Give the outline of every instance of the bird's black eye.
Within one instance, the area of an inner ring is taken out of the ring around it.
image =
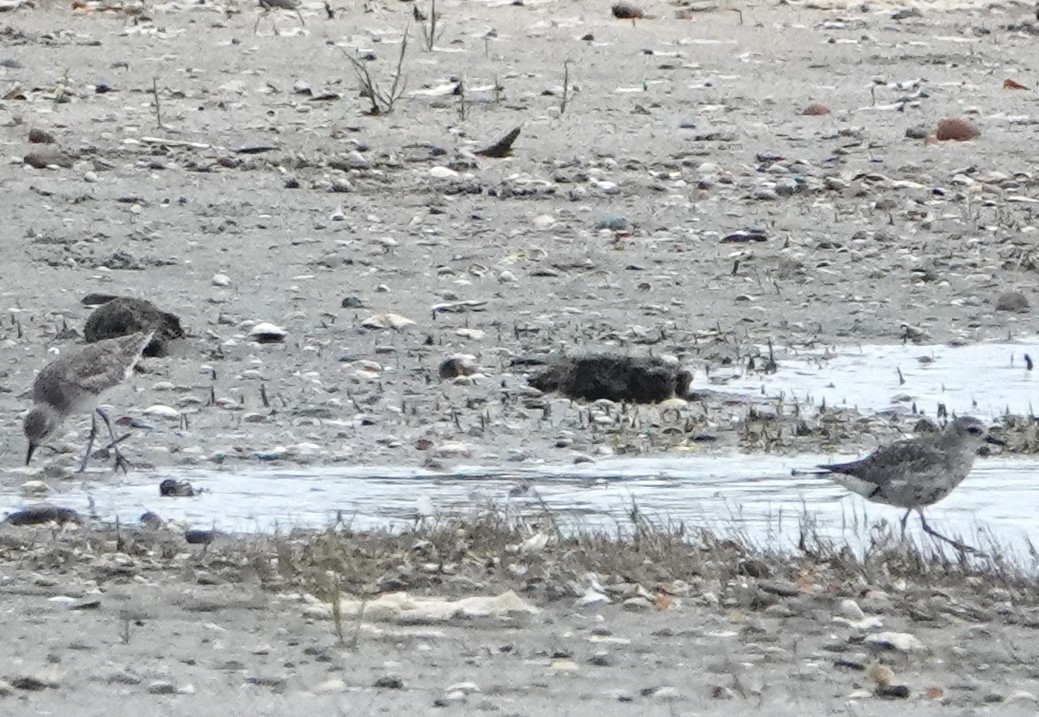
[[[973,435],[978,435],[982,433],[982,429],[976,426],[971,426],[967,428],[967,432]]]

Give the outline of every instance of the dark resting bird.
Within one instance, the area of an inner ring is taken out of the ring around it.
[[[947,497],[970,474],[978,449],[986,442],[1002,445],[1002,441],[991,435],[985,425],[978,418],[963,416],[951,421],[942,432],[899,441],[879,448],[864,458],[846,463],[819,465],[820,471],[835,482],[871,501],[908,509],[901,519],[903,530],[911,512],[916,509],[925,532],[966,552],[978,552],[974,548],[940,534],[927,523],[922,509]]]

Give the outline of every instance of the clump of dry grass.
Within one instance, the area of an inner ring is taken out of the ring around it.
[[[609,531],[572,523],[543,505],[537,515],[517,516],[505,508],[489,505],[462,516],[420,520],[404,531],[355,531],[339,522],[329,530],[228,538],[212,543],[205,552],[190,553],[167,534],[106,528],[6,529],[0,537],[0,562],[19,563],[28,569],[87,572],[101,583],[152,571],[183,571],[187,567],[219,574],[234,582],[255,577],[270,590],[309,592],[329,600],[345,593],[363,598],[394,591],[464,595],[509,588],[543,601],[576,597],[591,573],[604,585],[640,585],[652,592],[669,595],[679,583],[691,596],[711,592],[724,600],[765,579],[787,581],[805,592],[854,597],[872,589],[908,597],[945,591],[983,598],[997,590],[1015,606],[1039,606],[1039,554],[1030,543],[1022,555],[993,541],[981,545],[986,557],[960,555],[943,546],[903,539],[888,522],[856,525],[855,550],[845,541],[822,534],[807,510],[799,518],[800,538],[795,546],[756,541],[733,525],[712,529],[655,519],[631,505],[626,523]]]

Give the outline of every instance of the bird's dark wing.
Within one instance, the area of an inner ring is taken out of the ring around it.
[[[63,408],[75,400],[69,389],[82,391],[97,395],[122,382],[131,368],[139,360],[141,353],[151,338],[151,334],[136,334],[102,341],[88,345],[59,358],[45,366],[36,377],[33,387],[33,400],[46,402],[58,408]]]
[[[900,441],[880,448],[864,458],[846,463],[818,465],[818,468],[829,472],[852,476],[881,487],[891,482],[893,477],[900,477],[910,473],[922,472],[948,461],[946,454],[937,448],[934,442],[917,439]]]

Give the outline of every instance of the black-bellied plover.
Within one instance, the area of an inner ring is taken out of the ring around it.
[[[87,448],[78,471],[85,471],[97,431],[96,415],[101,416],[108,429],[116,459],[116,469],[122,468],[125,472],[129,464],[121,454],[108,415],[96,405],[102,394],[127,378],[141,357],[143,351],[154,336],[149,332],[106,340],[75,349],[47,364],[36,376],[32,389],[34,406],[25,417],[23,427],[28,443],[27,466],[37,447],[56,431],[70,414],[91,410],[91,428]]]
[[[903,530],[910,513],[916,509],[925,532],[964,551],[977,552],[974,548],[940,534],[926,522],[922,509],[945,498],[965,479],[971,470],[978,450],[984,442],[1003,444],[990,434],[984,424],[974,417],[963,416],[949,423],[941,433],[903,440],[882,447],[862,459],[846,463],[817,466],[832,480],[871,501],[906,508],[906,513],[901,519]]]

